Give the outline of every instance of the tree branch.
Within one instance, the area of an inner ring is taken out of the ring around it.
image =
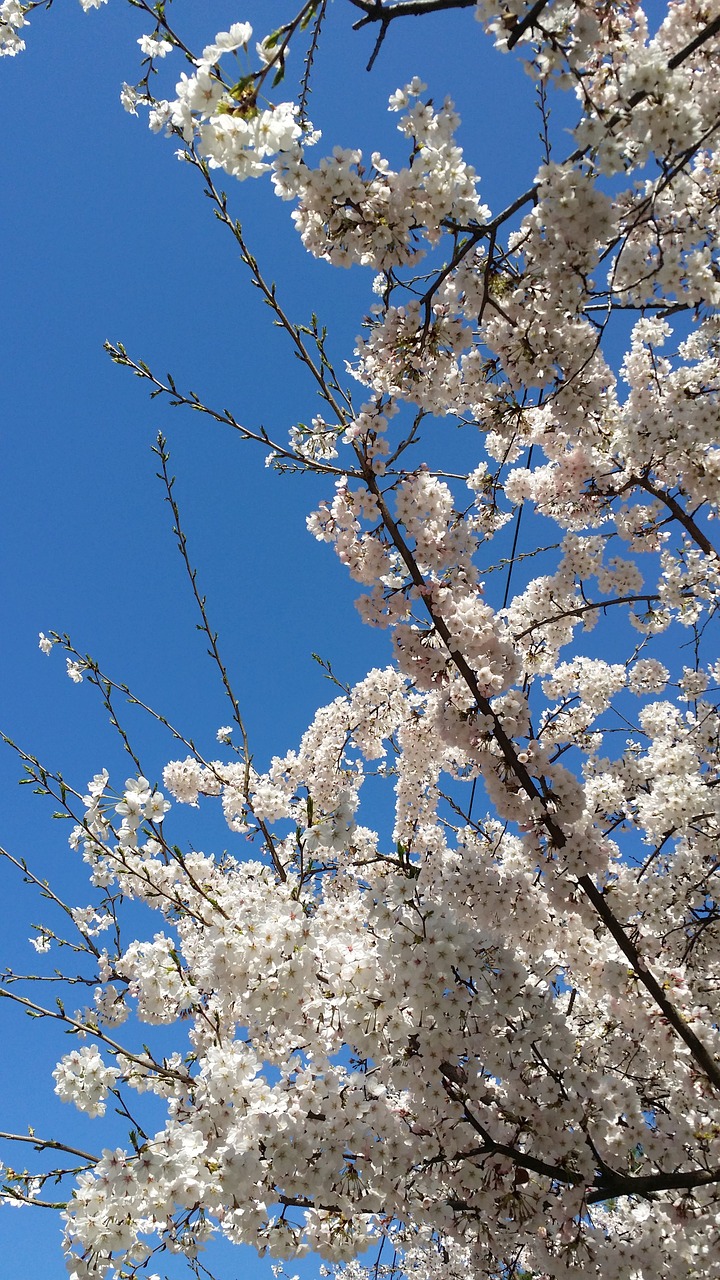
[[[382,0],[350,0],[351,5],[363,11],[364,16],[353,25],[353,29],[359,29],[370,23],[379,22],[385,26],[395,19],[408,16],[422,16],[429,13],[476,7],[476,0],[398,0],[390,5]]]
[[[659,982],[655,979],[642,955],[610,908],[606,896],[586,873],[577,878],[577,883],[629,962],[633,972],[677,1034],[688,1047],[693,1058],[716,1090],[720,1093],[720,1065],[669,1000]],[[488,698],[481,693],[476,676],[464,655],[456,649],[450,632],[444,620],[432,607],[424,592],[422,598],[437,634],[443,640],[452,661],[471,693],[480,712],[492,722],[492,735],[508,768],[530,800],[540,803],[542,815],[540,819],[554,849],[560,851],[567,845],[567,838],[563,828],[549,811],[547,801],[519,755],[515,744],[505,731],[500,718]],[[425,581],[415,561],[414,555],[389,511],[372,470],[365,463],[365,482],[375,497],[383,523],[402,558],[415,585],[425,587]]]
[[[382,47],[391,21],[397,18],[409,16],[420,16],[433,12],[474,7],[476,0],[397,0],[396,4],[386,5],[380,0],[349,0],[353,5],[363,11],[365,16],[352,25],[354,30],[360,29],[369,23],[379,23],[380,27],[374,48],[365,70],[371,71]]]
[[[100,1156],[91,1154],[58,1141],[38,1138],[35,1134],[24,1135],[5,1132],[0,1132],[0,1140],[29,1143],[38,1151],[49,1149],[61,1151],[78,1157],[93,1165],[98,1163]]]
[[[550,0],[536,0],[536,2],[525,16],[514,25],[507,41],[507,49],[511,50],[518,42],[528,29],[529,29],[535,24],[536,20],[547,6]]]

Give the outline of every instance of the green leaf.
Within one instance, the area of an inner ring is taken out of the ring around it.
[[[243,97],[247,89],[254,81],[254,74],[248,74],[240,79],[229,91],[229,96],[239,102]]]
[[[274,49],[278,43],[286,28],[282,27],[273,32],[262,41],[263,48],[267,50]]]

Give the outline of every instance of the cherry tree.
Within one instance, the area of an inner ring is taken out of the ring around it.
[[[30,979],[5,972],[0,996],[74,1034],[53,1075],[58,1096],[100,1120],[110,1104],[134,1120],[125,1146],[87,1154],[59,1136],[5,1134],[7,1151],[33,1147],[34,1166],[5,1155],[5,1200],[64,1204],[65,1247],[72,1280],[159,1275],[172,1252],[200,1269],[204,1244],[217,1233],[283,1260],[314,1252],[349,1280],[383,1276],[635,1280],[720,1277],[720,904],[720,677],[716,619],[720,564],[712,523],[718,501],[720,356],[720,161],[720,15],[704,0],[671,0],[665,12],[623,0],[307,0],[271,32],[239,20],[191,50],[167,3],[130,0],[146,19],[137,81],[122,85],[122,103],[190,165],[254,284],[321,397],[317,417],[278,439],[211,405],[116,344],[108,353],[158,397],[230,425],[276,470],[315,472],[327,489],[306,523],[358,583],[361,618],[390,635],[394,660],[347,687],[319,711],[295,748],[258,760],[192,562],[162,436],[156,457],[199,619],[229,707],[212,751],[147,707],[173,738],[169,758],[143,766],[122,726],[121,702],[140,700],[62,634],[41,635],[42,651],[62,650],[70,679],[94,686],[133,761],[128,780],[101,771],[77,791],[18,746],[27,775],[73,821],[70,842],[96,890],[93,908],[63,905],[92,996],[47,1006]],[[371,61],[428,12],[466,8],[467,35],[525,63],[544,121],[535,166],[505,209],[490,209],[456,137],[459,119],[443,85],[400,84],[387,105],[408,157],[402,168],[318,136],[311,119],[313,69],[328,24],[347,6],[374,38]],[[346,369],[336,367],[319,321],[291,317],[235,217],[244,193],[233,181],[256,180],[283,202],[308,255],[368,275],[368,314]],[[234,842],[223,856],[182,843],[182,806],[220,807]],[[0,3],[0,53],[20,54],[47,4]],[[563,95],[574,107],[576,123],[565,154],[550,146],[549,103]],[[462,426],[468,468],[438,464],[444,435]],[[173,1048],[157,1056],[143,1044],[143,1023],[162,1025]],[[128,938],[137,901],[156,913],[156,931]],[[66,942],[50,924],[34,940],[40,953]],[[382,788],[394,805],[391,836],[376,814]]]

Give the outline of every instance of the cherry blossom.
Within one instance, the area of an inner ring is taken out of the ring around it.
[[[26,754],[29,777],[73,819],[70,847],[86,861],[96,900],[65,911],[73,940],[36,925],[35,951],[73,947],[88,963],[87,1008],[57,1013],[14,991],[39,1016],[59,1018],[79,1041],[54,1071],[58,1096],[101,1118],[110,1092],[148,1110],[148,1128],[66,1170],[65,1249],[74,1280],[145,1275],[159,1248],[195,1261],[215,1233],[281,1260],[317,1253],[344,1280],[484,1279],[720,1280],[720,1086],[718,848],[720,833],[720,665],[717,660],[720,335],[719,185],[720,23],[699,0],[674,0],[663,16],[632,2],[480,0],[467,33],[523,60],[540,96],[544,138],[522,193],[500,212],[480,201],[480,179],[456,140],[461,120],[443,89],[411,78],[388,102],[408,158],[404,166],[331,140],[315,161],[305,78],[293,100],[272,101],[289,43],[305,43],[308,76],[329,6],[307,2],[252,48],[253,27],[241,19],[192,55],[157,5],[158,31],[139,40],[147,78],[123,87],[123,104],[179,147],[323,402],[310,423],[290,421],[283,440],[239,423],[112,345],[111,356],[163,395],[258,442],[271,469],[313,472],[325,487],[306,523],[358,585],[360,617],[390,634],[392,661],[347,686],[323,663],[337,695],[317,711],[301,738],[264,762],[255,755],[188,554],[162,437],[156,450],[205,637],[229,704],[211,750],[146,707],[173,738],[167,756],[119,783],[104,768],[78,792]],[[332,266],[367,272],[369,305],[344,371],[360,394],[345,389],[318,324],[291,320],[215,181],[215,174],[264,179],[267,198],[284,200],[301,248]],[[54,631],[38,640],[43,654],[62,648],[71,680],[96,690],[116,726],[113,697],[130,693]],[[379,24],[378,50],[396,21],[421,20],[398,0],[350,0],[360,27]],[[229,852],[182,839],[183,805],[226,822]],[[571,96],[577,121],[566,153],[549,146],[547,94]],[[0,5],[0,52],[17,53],[28,6]],[[31,1201],[48,1177],[6,1172],[4,1197]],[[436,461],[458,428],[466,442],[461,470]],[[173,1049],[153,1054],[136,1024],[161,1026]],[[157,927],[127,942],[125,924],[152,910]],[[170,48],[186,57],[182,72],[165,66]]]

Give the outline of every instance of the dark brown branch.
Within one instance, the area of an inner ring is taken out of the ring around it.
[[[516,1165],[555,1181],[571,1185],[582,1184],[583,1178],[580,1174],[546,1162],[525,1152],[503,1143],[496,1142],[464,1103],[463,1110],[465,1119],[483,1140],[484,1147],[475,1154],[491,1155],[496,1154],[504,1155]]]
[[[530,27],[535,24],[536,20],[547,6],[550,0],[536,0],[536,2],[525,16],[525,17],[514,25],[507,41],[507,47],[510,51]]]
[[[603,610],[615,605],[626,604],[645,603],[650,604],[660,601],[661,597],[657,594],[629,595],[613,598],[602,601],[588,602],[581,606],[571,607],[545,619],[536,621],[519,633],[513,635],[513,641],[518,642],[535,631],[559,621],[572,617],[580,617],[584,614],[596,610]]]
[[[630,963],[634,973],[646,989],[668,1022],[688,1047],[693,1057],[717,1090],[720,1091],[720,1065],[702,1043],[668,999],[663,989],[651,972],[636,946],[630,939],[611,909],[605,896],[587,874],[578,878],[578,883],[617,944]]]
[[[587,1197],[589,1203],[596,1203],[622,1196],[648,1196],[658,1192],[672,1190],[689,1190],[720,1183],[720,1169],[709,1170],[661,1172],[638,1176],[627,1175],[611,1169],[600,1162],[601,1167],[594,1181],[594,1188]],[[546,1177],[557,1183],[573,1185],[580,1185],[583,1181],[582,1175],[561,1166],[555,1166],[512,1146],[495,1141],[464,1104],[463,1108],[466,1119],[483,1139],[485,1144],[481,1154],[498,1154],[506,1156],[516,1166]]]
[[[374,62],[389,21],[394,17],[469,6],[464,0],[403,0],[387,8],[378,0],[349,0],[355,6],[364,10],[366,16],[353,26],[357,29],[369,22],[380,21],[384,26],[369,65]],[[450,261],[442,271],[442,280],[461,262],[480,240],[496,232],[500,226],[536,197],[537,185],[533,184],[491,221],[478,227],[456,228],[469,232],[468,236],[457,248]],[[711,22],[667,63],[670,70],[678,67],[698,48],[720,30],[720,17]],[[574,164],[586,156],[590,147],[576,149],[563,160],[562,167]],[[706,134],[703,139],[685,151],[674,172],[685,166],[706,139]],[[631,110],[647,98],[647,92],[641,89],[630,98],[628,105]],[[609,132],[622,118],[622,112],[616,112],[605,124]],[[426,304],[437,289],[433,284],[422,300]],[[715,132],[716,124],[710,132]]]
[[[641,1176],[626,1175],[608,1170],[597,1176],[595,1189],[587,1197],[588,1203],[595,1203],[620,1196],[648,1196],[660,1191],[675,1190],[692,1190],[714,1184],[720,1183],[720,1169],[707,1171],[660,1173]]]
[[[420,16],[433,12],[438,12],[475,7],[476,0],[397,0],[392,4],[383,3],[383,0],[350,0],[351,4],[363,11],[364,16],[353,25],[353,29],[359,29],[370,23],[379,22],[386,26],[394,19],[409,16]]]
[[[599,1168],[594,1180],[594,1189],[588,1195],[588,1203],[596,1203],[621,1196],[648,1196],[658,1192],[670,1190],[691,1190],[720,1183],[720,1169],[664,1172],[635,1176],[612,1169],[603,1161],[592,1147]],[[462,1088],[458,1090],[452,1078],[442,1073],[449,1092],[457,1094],[462,1104],[465,1119],[483,1140],[483,1147],[463,1153],[463,1158],[499,1154],[508,1158],[516,1166],[548,1178],[555,1183],[570,1185],[582,1185],[583,1174],[547,1162],[514,1146],[494,1140],[486,1128],[470,1110]]]
[[[207,416],[217,423],[231,428],[239,433],[242,439],[251,440],[271,449],[273,453],[289,462],[302,465],[316,472],[334,475],[340,477],[348,474],[346,470],[317,460],[310,463],[296,452],[286,448],[272,439],[262,426],[256,432],[240,424],[228,409],[216,410],[207,405],[191,392],[186,394],[179,390],[172,375],[167,375],[167,382],[162,382],[145,363],[134,360],[127,352],[123,345],[106,342],[103,347],[114,363],[121,367],[128,368],[135,376],[148,381],[154,389],[150,392],[150,399],[160,395],[167,396],[174,407],[188,407]],[[313,366],[312,373],[317,376]]]
[[[716,559],[720,558],[719,553],[691,516],[676,498],[661,488],[653,485],[648,476],[633,476],[631,482],[636,484],[645,491],[663,503],[705,554]]]
[[[668,64],[669,69],[674,69],[681,65],[688,57],[711,38],[720,32],[720,15],[719,15],[711,21],[681,50],[671,58],[669,59]]]
[[[379,32],[371,55],[365,70],[371,71],[382,47],[391,21],[396,18],[408,16],[420,16],[430,13],[473,7],[476,0],[397,0],[395,4],[387,5],[380,0],[349,0],[353,5],[363,11],[364,17],[353,24],[353,29],[358,30],[370,23],[380,23]]]

